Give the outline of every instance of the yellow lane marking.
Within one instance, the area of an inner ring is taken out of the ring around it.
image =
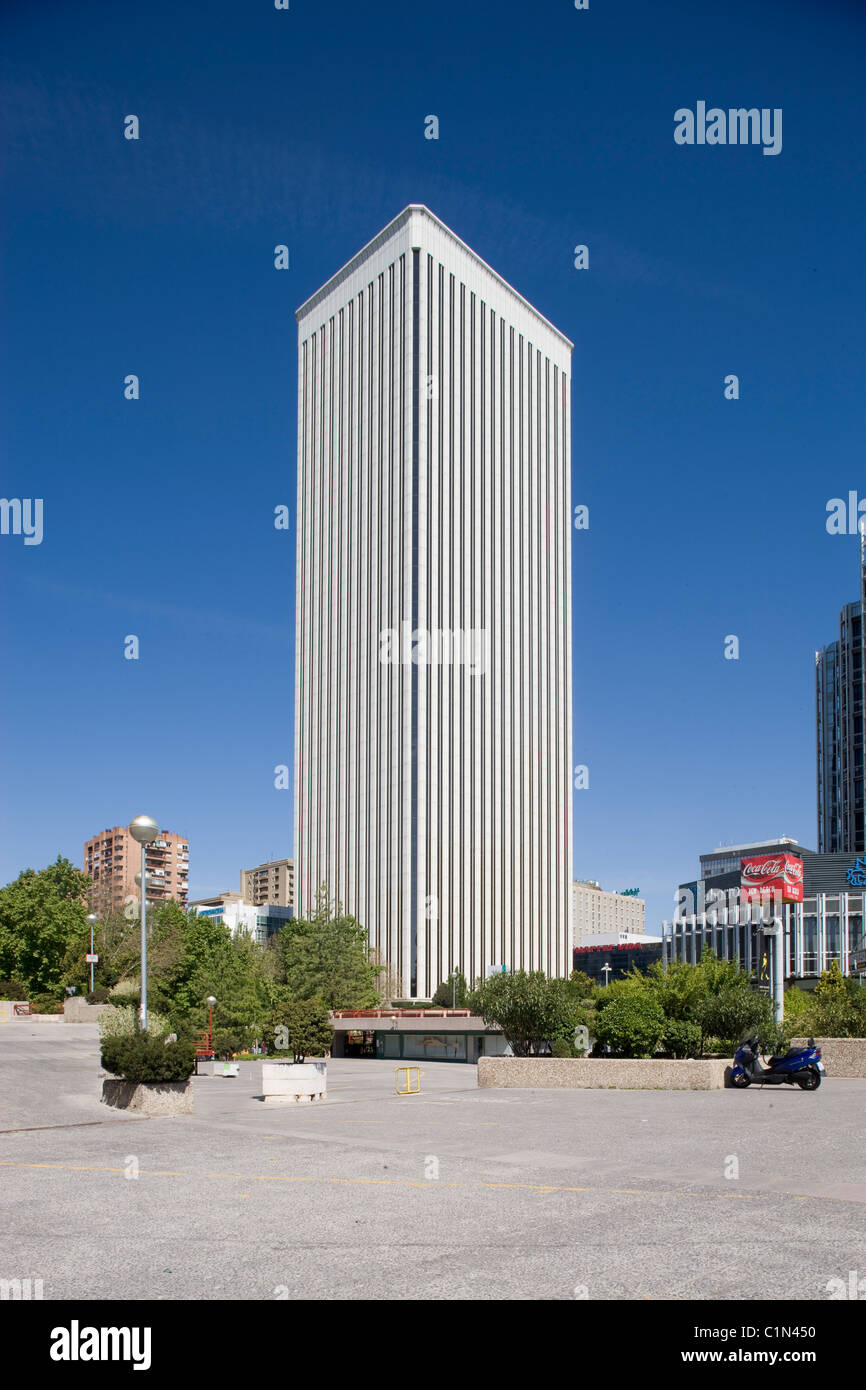
[[[555,1193],[597,1193],[601,1195],[618,1195],[688,1197],[704,1200],[756,1200],[785,1197],[799,1201],[817,1200],[812,1196],[780,1193],[753,1194],[749,1193],[711,1192],[702,1193],[675,1190],[627,1189],[546,1184],[506,1183],[478,1180],[459,1181],[355,1178],[349,1177],[320,1177],[293,1175],[255,1175],[232,1173],[206,1173],[207,1178],[268,1182],[395,1186],[425,1189],[448,1188],[484,1188],[535,1192],[547,1195]],[[82,1172],[125,1173],[126,1168],[94,1165],[74,1165],[39,1163],[25,1163],[0,1160],[0,1168],[45,1169]],[[153,1170],[139,1169],[139,1176],[183,1176],[197,1180],[203,1175],[180,1170]],[[842,1198],[817,1198],[818,1200],[850,1200]]]

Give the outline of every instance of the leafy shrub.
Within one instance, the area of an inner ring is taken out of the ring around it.
[[[614,980],[606,986],[601,986],[597,989],[595,999],[595,1007],[598,1013],[607,1008],[616,1000],[626,997],[631,998],[636,992],[645,997],[650,995],[651,991],[646,977],[634,972]]]
[[[619,994],[608,1003],[599,1014],[596,1024],[596,1035],[599,1042],[608,1044],[615,1053],[626,1057],[652,1057],[664,1034],[666,1022],[662,1008],[651,995],[635,990]]]
[[[110,997],[112,1001],[121,1000],[128,1003],[134,999],[140,1003],[140,981],[132,979],[126,979],[118,982],[110,989]]]
[[[776,1036],[778,1027],[775,1021],[773,1006],[769,997],[741,984],[722,989],[720,993],[707,995],[699,1004],[696,1014],[704,1036],[713,1036],[726,1044],[728,1050],[737,1046],[745,1035],[754,1032],[762,1038]]]
[[[92,991],[87,993],[85,1001],[89,1004],[98,1004],[107,1003],[109,999],[109,990],[104,987],[97,987]]]
[[[111,1009],[102,1013],[98,1020],[98,1025],[101,1039],[131,1036],[139,1030],[139,1018],[138,1009],[130,1005],[119,1007],[114,1005]],[[148,1032],[155,1036],[165,1036],[170,1030],[169,1019],[156,1011],[148,1009]]]
[[[186,1042],[165,1043],[160,1035],[155,1036],[145,1031],[137,1031],[131,1035],[103,1038],[101,1056],[102,1066],[111,1073],[133,1083],[161,1083],[185,1081],[192,1075],[195,1065],[195,1049],[193,1044]]]
[[[572,1058],[579,1055],[572,1040],[567,1037],[562,1036],[554,1039],[551,1049],[551,1056],[557,1058]]]
[[[662,1037],[662,1048],[676,1059],[680,1059],[697,1056],[701,1049],[701,1030],[697,1024],[684,1020],[668,1017]]]
[[[55,1014],[63,1011],[63,1001],[54,994],[49,993],[33,994],[30,999],[31,1013],[48,1014]]]
[[[27,1000],[29,992],[25,983],[22,980],[14,978],[8,979],[0,980],[0,1000],[22,1002]]]

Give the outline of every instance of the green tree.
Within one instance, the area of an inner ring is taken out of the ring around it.
[[[693,1021],[697,1007],[707,991],[710,976],[698,966],[682,961],[672,961],[665,970],[660,960],[650,966],[645,977],[646,986],[662,1009],[666,1018],[679,1021]]]
[[[124,909],[111,909],[99,913],[93,934],[94,949],[99,958],[95,968],[95,986],[109,988],[133,973],[138,978],[140,966],[140,927],[136,917],[128,917]],[[63,983],[77,986],[80,992],[89,987],[90,970],[83,957],[90,949],[90,927],[86,925],[70,939],[63,963]]]
[[[207,1028],[210,1019],[206,999],[212,994],[217,1001],[214,1011],[214,1029],[239,1036],[244,1046],[261,1035],[270,1002],[270,970],[265,949],[243,931],[234,937],[222,920],[185,912],[174,900],[148,912],[148,1008],[170,1016],[172,1029],[185,1037]],[[132,989],[134,995],[140,992],[140,930],[136,922],[133,930],[116,943],[112,969],[120,977],[111,994],[113,1003]]]
[[[344,913],[338,903],[332,906],[326,885],[322,884],[317,894],[312,917],[289,922],[278,935],[277,949],[279,960],[278,983],[286,985],[290,997],[297,1000],[320,999],[330,1010],[375,1007],[379,1000],[376,984],[384,968],[371,960],[366,930],[353,916]]]
[[[270,1017],[268,1030],[277,1051],[290,1051],[296,1063],[302,1063],[306,1056],[322,1056],[331,1049],[333,1037],[333,1029],[329,1019],[327,1007],[318,999],[284,1001],[275,1007]]]
[[[813,992],[796,986],[790,986],[784,993],[784,1018],[792,1035],[809,1035],[812,1030],[812,1016],[814,1008]]]
[[[606,991],[593,987],[593,982],[586,976],[581,976],[581,972],[575,972],[567,979],[554,979],[549,982],[553,990],[561,996],[562,1016],[565,1021],[562,1031],[554,1036],[562,1041],[571,1050],[562,1052],[561,1055],[583,1055],[582,1047],[575,1047],[574,1030],[579,1026],[585,1027],[588,1035],[594,1036],[597,1013],[597,996]],[[591,994],[587,996],[586,987],[587,982],[591,988]]]
[[[569,978],[569,982],[573,988],[575,994],[582,999],[594,1000],[598,991],[598,985],[586,972],[573,970]]]
[[[549,980],[541,971],[529,972],[520,970],[509,973],[496,973],[481,983],[471,997],[470,1006],[473,1012],[480,1015],[488,1026],[499,1026],[516,1056],[524,1057],[549,1053],[556,1039],[573,1037],[579,1018],[579,1006],[562,987],[565,981]]]
[[[466,1008],[470,992],[464,975],[459,970],[451,973],[447,979],[440,983],[432,997],[432,1002],[436,1007],[449,1008],[454,1007],[460,1009]]]
[[[621,977],[614,980],[609,984],[598,988],[594,1002],[596,1010],[600,1014],[610,1006],[614,1001],[624,997],[631,997],[637,994],[644,996],[648,995],[650,991],[646,977],[638,972],[630,971]]]
[[[833,960],[828,971],[823,972],[813,994],[813,1005],[809,1019],[810,1030],[815,1036],[830,1037],[851,1037],[863,1035],[864,1012],[861,986],[843,976],[838,962]]]
[[[71,945],[80,951],[82,963],[89,937],[87,922],[87,893],[92,880],[67,859],[59,856],[54,863],[39,871],[26,869],[11,883],[0,889],[0,978],[16,977],[26,984],[29,994],[47,993],[59,996],[64,988],[64,966]]]

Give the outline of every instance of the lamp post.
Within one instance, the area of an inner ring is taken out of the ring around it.
[[[209,1009],[209,1025],[208,1044],[212,1053],[213,1051],[213,1009],[216,1003],[216,998],[212,995],[207,997],[206,1003]]]
[[[781,1026],[784,1019],[784,927],[782,918],[776,916],[763,921],[762,928],[765,937],[770,937],[772,942],[773,958],[771,981],[772,994],[776,1023]]]
[[[94,963],[92,958],[94,953],[94,927],[99,918],[94,912],[87,915],[86,920],[90,926],[90,954],[91,958],[90,965],[90,993],[93,994],[94,990]]]
[[[605,975],[605,979],[606,987],[609,983],[609,975],[611,972],[612,968],[609,963],[605,963],[605,964],[602,968],[602,970]]]
[[[141,995],[140,1018],[142,1030],[147,1028],[147,946],[146,923],[146,893],[147,887],[146,846],[154,841],[159,833],[158,825],[151,817],[143,815],[133,819],[129,825],[128,830],[133,839],[141,845],[141,872],[137,879],[141,886]]]

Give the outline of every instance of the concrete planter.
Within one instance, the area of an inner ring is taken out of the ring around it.
[[[237,1077],[239,1074],[239,1064],[236,1062],[227,1062],[215,1060],[208,1064],[211,1069],[207,1074],[222,1077]]]
[[[25,1001],[12,1001],[0,1000],[0,1023],[12,1022],[21,1017],[30,1017],[29,1012],[29,1004]],[[19,1013],[18,1010],[27,1011]]]
[[[153,1116],[188,1114],[193,1113],[193,1101],[192,1078],[182,1082],[148,1083],[133,1083],[120,1078],[108,1078],[103,1081],[102,1102],[113,1107]]]
[[[274,1060],[262,1062],[262,1088],[264,1103],[274,1105],[303,1103],[326,1100],[327,1091],[327,1070],[325,1061],[296,1064],[288,1061]]]
[[[866,1038],[816,1038],[815,1043],[822,1053],[822,1057],[828,1077],[853,1078],[866,1078]],[[808,1038],[794,1038],[791,1046],[806,1047]]]
[[[729,1063],[722,1060],[686,1060],[587,1058],[571,1059],[482,1057],[478,1064],[478,1087],[517,1088],[706,1090],[724,1088]]]

